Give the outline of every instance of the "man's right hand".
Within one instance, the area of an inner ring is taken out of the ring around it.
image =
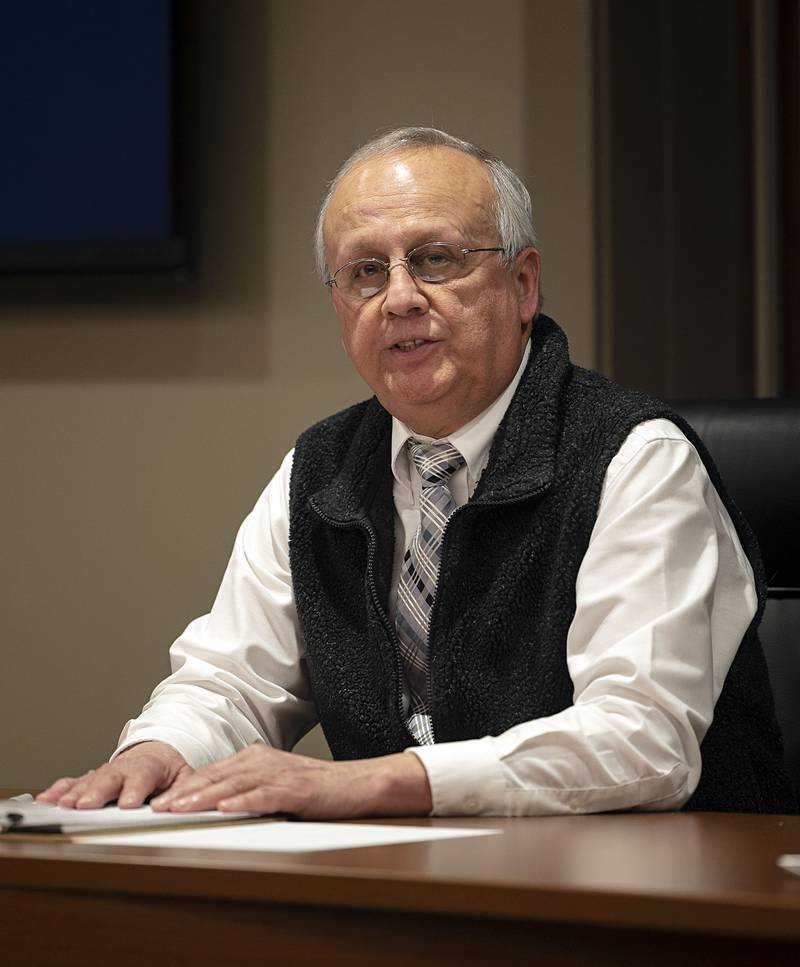
[[[78,809],[99,808],[115,800],[121,808],[134,808],[142,805],[147,796],[167,791],[178,778],[186,778],[194,771],[173,747],[158,741],[145,741],[127,749],[112,761],[77,778],[60,778],[35,798],[37,802]]]

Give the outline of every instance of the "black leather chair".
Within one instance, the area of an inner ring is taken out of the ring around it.
[[[703,440],[718,468],[729,493],[752,527],[760,544],[768,585],[768,598],[760,631],[774,694],[777,716],[783,731],[787,766],[800,796],[800,399],[756,399],[752,400],[675,401],[671,403],[676,412],[685,418]]]

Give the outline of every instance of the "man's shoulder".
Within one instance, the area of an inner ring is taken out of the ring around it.
[[[593,401],[601,401],[606,403],[610,406],[623,406],[630,407],[635,406],[667,408],[664,402],[643,391],[623,385],[596,371],[573,364],[570,385],[572,392],[589,398]]]
[[[622,385],[597,372],[574,365],[567,390],[567,413],[577,422],[595,431],[604,425],[613,428],[630,430],[637,424],[655,420],[671,420],[674,414],[671,408],[666,402],[640,390]]]

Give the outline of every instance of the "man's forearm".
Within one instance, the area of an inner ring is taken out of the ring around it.
[[[267,813],[288,813],[305,818],[348,818],[368,816],[428,815],[432,807],[431,793],[425,769],[415,755],[403,753],[372,759],[332,762],[284,752],[257,744],[230,758],[203,768],[175,784],[151,803],[156,810],[192,811],[206,809],[245,810]]]

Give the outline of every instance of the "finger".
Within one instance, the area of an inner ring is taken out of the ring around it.
[[[231,768],[239,767],[235,756],[203,767],[195,771],[179,776],[167,791],[153,799],[150,804],[152,808],[158,811],[168,809],[178,798],[184,798],[201,791],[218,782],[222,782],[229,776]]]
[[[212,785],[223,781],[242,772],[252,773],[254,769],[264,767],[265,761],[270,761],[269,756],[277,753],[260,743],[253,744],[225,759],[220,760],[178,777],[169,790],[153,799],[150,804],[155,811],[169,810],[178,799],[187,799],[190,795],[203,791]]]
[[[190,795],[212,785],[212,781],[208,779],[198,780],[196,772],[188,776],[177,779],[168,789],[151,800],[150,807],[157,811],[163,811],[169,809],[176,800]]]
[[[135,808],[141,806],[152,793],[163,787],[164,781],[160,770],[156,768],[138,770],[124,777],[123,783],[117,798],[117,803],[120,808]]]
[[[242,793],[252,789],[257,786],[259,781],[255,776],[240,773],[234,776],[230,776],[220,781],[183,795],[173,800],[169,807],[171,811],[182,812],[215,809],[219,801]]]
[[[76,803],[92,785],[96,772],[95,770],[91,770],[80,777],[65,791],[60,795],[56,801],[56,805],[67,808],[74,808]]]
[[[188,765],[184,765],[175,776],[170,772],[160,775],[156,781],[141,782],[139,777],[128,777],[119,798],[118,803],[122,808],[139,805],[145,802],[156,811],[165,809],[164,803],[159,804],[162,799],[170,800],[175,789],[180,789],[185,781],[195,773]]]
[[[290,813],[294,811],[289,805],[285,797],[285,791],[262,786],[235,795],[220,799],[217,803],[215,808],[222,812],[238,812],[243,811],[267,814],[278,813]]]
[[[125,777],[123,772],[113,767],[99,769],[83,784],[79,784],[65,796],[60,799],[58,805],[73,806],[78,809],[100,808],[117,799],[124,782]]]
[[[62,777],[54,782],[46,789],[36,795],[35,800],[42,803],[53,804],[63,795],[69,791],[79,780],[75,777]]]
[[[57,804],[62,807],[83,809],[94,808],[101,808],[108,803],[118,799],[129,773],[129,767],[119,768],[112,764],[104,766],[97,770],[93,770],[79,780],[63,795],[58,799]],[[137,769],[133,774],[141,777],[143,770]]]

